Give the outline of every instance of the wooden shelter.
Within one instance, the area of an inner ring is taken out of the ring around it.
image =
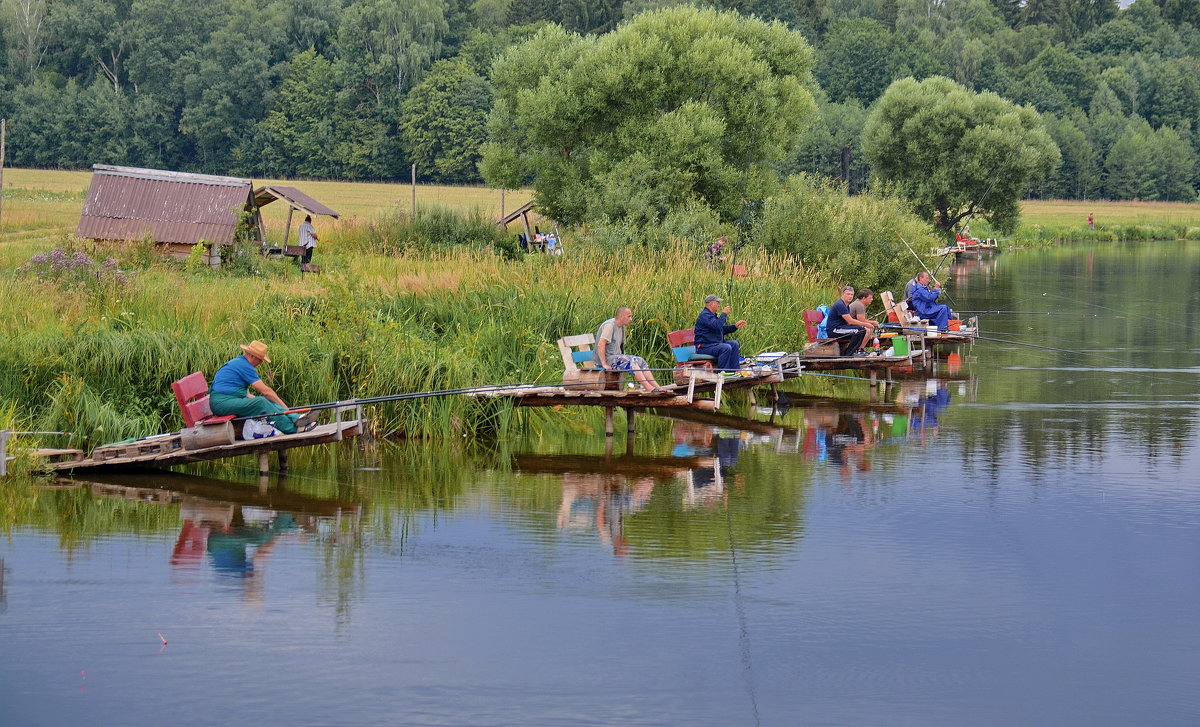
[[[298,210],[310,215],[329,216],[335,219],[339,219],[339,213],[323,204],[294,187],[277,185],[266,185],[255,190],[253,199],[256,211],[266,205],[278,200],[286,202],[289,206],[281,252],[287,253],[293,214]],[[266,238],[261,217],[258,213],[256,219],[258,225],[259,239],[264,242]]]
[[[289,203],[289,228],[292,210],[300,209],[312,214],[338,217],[338,213],[293,187],[268,185],[255,190],[251,179],[97,164],[93,166],[93,175],[76,232],[77,237],[107,242],[123,242],[149,238],[172,256],[184,258],[198,242],[205,245],[205,261],[215,267],[221,263],[221,246],[231,245],[240,233],[261,246],[264,240],[260,206],[279,200]]]

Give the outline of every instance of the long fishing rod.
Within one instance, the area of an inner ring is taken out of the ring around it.
[[[1034,127],[1030,125],[1022,134],[1016,145],[1015,144],[1002,164],[994,166],[988,170],[987,177],[991,179],[989,186],[976,202],[973,202],[969,211],[965,218],[960,218],[957,222],[961,222],[965,219],[967,223],[975,217],[982,204],[991,193],[1000,178],[998,173],[1001,167],[1006,167],[1015,155],[1022,147],[1025,138],[1032,131]]]
[[[1052,311],[1021,311],[996,309],[994,310],[958,310],[957,313],[962,314],[985,315],[1026,315],[1049,316],[1080,317],[1089,317],[1098,318],[1100,314],[1058,312]]]
[[[727,286],[727,299],[731,299],[738,250],[745,244],[742,240],[743,234],[743,228],[748,226],[746,219],[746,211],[749,204],[747,197],[750,162],[750,147],[748,146],[743,170],[742,205],[739,216],[739,220],[735,230],[735,240],[730,259],[730,271]]]
[[[929,270],[923,259],[912,248],[898,231],[893,231],[909,251],[918,261],[924,271],[929,273],[933,282],[937,283],[939,282],[933,272]],[[956,303],[943,286],[941,290],[950,304],[956,306]]]

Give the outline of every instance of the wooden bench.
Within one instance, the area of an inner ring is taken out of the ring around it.
[[[557,343],[564,365],[563,384],[571,391],[600,390],[620,390],[623,376],[620,372],[603,370],[596,365],[593,358],[594,354],[595,339],[593,334],[581,334],[559,338]]]
[[[675,384],[683,385],[689,383],[688,369],[698,368],[711,373],[714,367],[715,357],[710,355],[697,353],[694,334],[694,328],[672,331],[667,334],[667,339],[675,362],[674,375]]]

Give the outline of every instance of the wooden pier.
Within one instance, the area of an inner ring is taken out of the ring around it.
[[[339,441],[359,435],[363,430],[363,423],[360,419],[321,424],[308,431],[250,440],[238,440],[228,443],[188,448],[184,432],[175,432],[128,443],[107,445],[95,448],[89,456],[78,450],[38,450],[33,453],[47,460],[50,468],[58,472],[120,468],[161,468],[202,461],[208,461],[246,455],[258,455],[259,472],[268,472],[268,454],[277,451],[279,470],[287,471],[287,450]]]

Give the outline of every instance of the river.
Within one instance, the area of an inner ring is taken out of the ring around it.
[[[1197,383],[1200,372],[1200,244],[1156,243],[1028,249],[954,267],[948,289],[959,310],[1006,311],[981,315],[984,336],[953,370],[896,386],[888,401],[869,404],[865,384],[827,378],[791,393],[781,413],[733,401],[719,421],[642,418],[632,447],[621,431],[610,446],[582,423],[498,443],[389,444],[294,455],[292,476],[262,485],[244,468],[214,467],[188,475],[116,475],[35,491],[0,483],[0,521],[12,525],[0,544],[0,723],[7,725],[207,725],[219,723],[301,725],[1186,725],[1198,721],[1200,665],[1200,436]]]

